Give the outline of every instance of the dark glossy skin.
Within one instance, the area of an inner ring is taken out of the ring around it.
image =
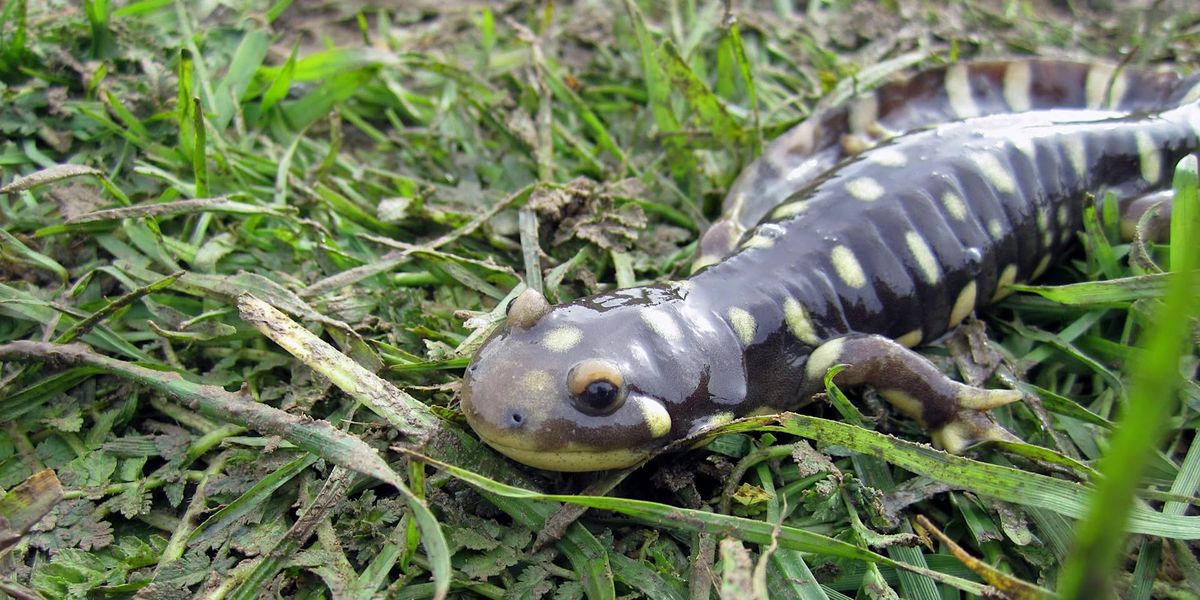
[[[861,107],[817,116],[808,147],[796,147],[794,130],[772,148],[732,189],[727,223],[734,226],[750,212],[766,212],[759,195],[778,204],[732,253],[680,283],[619,291],[551,308],[533,291],[515,301],[509,325],[481,347],[464,380],[462,405],[469,422],[486,442],[519,461],[546,469],[578,471],[629,466],[669,442],[737,417],[795,407],[821,389],[824,372],[833,364],[850,364],[835,380],[842,385],[874,384],[884,397],[931,429],[935,442],[955,452],[975,441],[1008,437],[983,414],[991,408],[1020,398],[1016,391],[972,389],[947,379],[922,358],[904,348],[940,336],[976,308],[1003,294],[1006,284],[1035,278],[1072,238],[1081,220],[1081,198],[1103,187],[1132,198],[1162,187],[1178,159],[1200,146],[1200,84],[1168,75],[1132,73],[1097,92],[1095,68],[1071,63],[987,63],[930,72],[881,88],[872,101],[880,118],[861,127],[862,132],[913,128],[937,119],[950,122],[878,143],[850,124],[863,122]],[[1107,105],[1112,109],[1038,110],[1051,106]],[[731,253],[711,243],[708,252]],[[953,116],[992,114],[955,121]]]
[[[983,61],[931,69],[881,87],[824,112],[817,113],[771,143],[760,158],[742,172],[725,198],[723,214],[703,236],[698,264],[703,267],[730,254],[745,231],[755,226],[777,205],[840,162],[878,141],[929,126],[971,117],[1058,109],[1111,108],[1127,113],[1155,112],[1167,106],[1179,106],[1189,89],[1177,73],[1166,71],[1115,70],[1112,65],[1049,60]],[[970,104],[950,97],[951,82],[964,82],[970,87]]]

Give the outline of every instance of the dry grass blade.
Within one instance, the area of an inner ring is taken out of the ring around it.
[[[271,306],[247,293],[238,297],[238,305],[241,317],[302,362],[323,375],[352,397],[362,402],[406,435],[411,443],[419,447],[436,432],[439,422],[426,407],[392,384],[380,378],[324,342]]]
[[[64,493],[63,487],[53,471],[47,469],[38,472],[28,478],[19,485],[0,496],[0,557],[4,556],[11,547],[20,541],[22,537],[62,500]]]

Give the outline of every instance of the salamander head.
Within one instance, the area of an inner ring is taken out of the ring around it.
[[[589,471],[632,466],[660,447],[687,434],[698,420],[712,415],[712,405],[739,401],[744,394],[744,373],[739,352],[727,357],[727,350],[709,354],[703,350],[720,347],[729,333],[699,323],[684,310],[683,288],[658,286],[622,290],[552,308],[538,292],[526,291],[510,305],[508,324],[481,347],[465,374],[460,403],[469,423],[485,442],[515,460],[539,468],[562,471]],[[716,371],[733,367],[720,386],[710,384]]]

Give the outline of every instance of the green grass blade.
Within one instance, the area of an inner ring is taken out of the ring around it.
[[[4,390],[5,394],[0,397],[0,414],[13,421],[45,404],[54,400],[56,396],[72,388],[85,380],[105,371],[98,367],[76,367],[55,373],[14,391],[9,388]]]
[[[247,491],[209,516],[192,530],[187,539],[189,544],[194,544],[212,537],[258,507],[261,503],[269,499],[278,488],[286,484],[318,460],[319,456],[306,453],[279,468],[257,482]]]
[[[209,193],[209,182],[206,151],[207,143],[207,133],[204,120],[204,112],[199,97],[191,98],[192,107],[191,116],[193,122],[192,129],[194,136],[194,146],[190,152],[194,178],[195,192],[198,197],[207,197]]]
[[[800,415],[786,414],[777,429],[823,443],[843,446],[857,452],[879,456],[887,462],[915,473],[933,478],[955,488],[970,491],[1020,505],[1045,508],[1070,517],[1081,517],[1088,511],[1090,487],[1008,467],[985,463],[935,450],[930,447],[833,421]],[[1200,539],[1200,517],[1169,517],[1142,507],[1133,508],[1127,531],[1183,539]]]
[[[325,117],[336,105],[359,92],[361,88],[376,77],[375,68],[367,68],[338,74],[330,77],[298,100],[286,102],[282,105],[285,118],[292,128],[300,130]]]
[[[276,0],[266,12],[264,16],[267,23],[272,23],[280,17],[292,4],[295,0]]]
[[[656,57],[657,51],[641,11],[633,0],[624,0],[625,7],[633,26],[646,88],[652,114],[669,154],[669,160],[672,173],[676,179],[685,180],[695,172],[695,160],[682,133],[682,127],[671,106],[672,91],[668,79]]]
[[[91,31],[91,54],[93,58],[101,58],[107,55],[112,49],[111,33],[108,27],[111,9],[109,0],[83,0],[84,10],[87,17]]]
[[[1176,406],[1175,398],[1180,385],[1179,360],[1189,339],[1188,321],[1195,316],[1197,309],[1193,287],[1197,278],[1196,267],[1200,265],[1200,210],[1197,192],[1197,159],[1190,155],[1179,164],[1175,177],[1175,211],[1172,217],[1172,276],[1163,304],[1155,316],[1144,342],[1145,351],[1137,356],[1131,372],[1132,381],[1126,411],[1098,468],[1104,476],[1098,482],[1085,518],[1078,526],[1074,550],[1060,573],[1059,592],[1065,598],[1104,596],[1113,589],[1112,578],[1126,529],[1114,525],[1133,522],[1137,511],[1150,511],[1135,505],[1135,492],[1148,463],[1167,430],[1165,424]],[[1179,522],[1190,517],[1172,516]]]
[[[238,104],[248,89],[267,54],[272,37],[265,30],[255,29],[246,34],[236,50],[227,72],[215,90],[214,108],[211,120],[213,127],[218,131],[222,131],[229,125],[238,109]]]
[[[267,435],[277,435],[303,449],[332,463],[390,484],[395,488],[417,521],[437,586],[435,597],[444,599],[450,584],[450,555],[447,543],[435,518],[425,503],[418,499],[376,450],[358,438],[334,428],[329,422],[299,417],[269,406],[255,402],[240,394],[228,392],[219,387],[196,384],[180,378],[97,354],[80,345],[58,345],[19,341],[0,346],[0,360],[55,360],[60,364],[102,367],[108,374],[127,379],[172,397],[208,417],[254,429]]]
[[[751,149],[755,157],[762,152],[762,130],[758,92],[750,61],[747,58],[738,22],[734,21],[729,24],[728,35],[730,42],[730,48],[732,52],[745,89],[752,113]]]
[[[292,82],[295,78],[299,49],[299,45],[295,44],[286,62],[271,78],[271,82],[263,95],[260,105],[260,111],[264,114],[286,97]],[[261,73],[266,74],[268,70],[264,69]]]
[[[142,17],[146,16],[171,5],[174,0],[140,0],[126,4],[112,12],[112,17],[120,19],[123,18]]]
[[[0,76],[14,76],[22,66],[28,65],[29,50],[27,46],[28,34],[28,28],[27,0],[15,0],[6,3],[0,14]]]
[[[893,491],[895,483],[884,462],[871,456],[858,455],[852,458],[856,471],[865,484],[887,493]],[[915,600],[939,600],[938,592],[934,581],[927,577],[901,570],[898,575],[900,585],[906,597]],[[894,545],[887,548],[888,555],[897,560],[924,568],[928,567],[923,554],[919,548]],[[911,525],[907,522],[902,522],[899,533],[913,533]]]
[[[972,593],[982,593],[982,587],[975,583],[896,561],[887,557],[836,539],[801,529],[785,526],[777,528],[770,523],[708,512],[674,507],[647,501],[599,496],[544,494],[500,483],[468,470],[427,458],[414,455],[491,494],[520,499],[564,502],[618,512],[655,526],[690,532],[704,531],[718,535],[724,535],[759,544],[767,544],[776,538],[781,547],[848,559],[872,562],[923,574],[941,582]]]
[[[626,154],[618,145],[601,118],[592,110],[590,106],[565,84],[557,73],[559,69],[556,63],[549,58],[545,58],[542,68],[543,74],[542,80],[546,83],[557,99],[565,103],[578,114],[580,118],[588,127],[591,134],[600,147],[611,153],[619,162],[626,163]]]
[[[4,229],[0,229],[0,255],[8,255],[39,269],[52,273],[64,284],[68,281],[69,275],[64,267],[52,258],[32,249]]]
[[[685,99],[698,118],[703,129],[713,135],[717,143],[722,147],[739,146],[745,143],[744,133],[736,122],[729,114],[721,100],[715,96],[679,53],[678,49],[668,40],[661,45],[656,52],[656,58],[663,72],[674,84],[674,89],[682,90]]]
[[[1084,282],[1054,286],[1038,286],[1019,284],[1013,284],[1012,289],[1017,291],[1032,292],[1058,303],[1075,306],[1089,306],[1120,307],[1139,299],[1160,298],[1166,293],[1169,274],[1149,274],[1102,281]],[[1193,288],[1194,293],[1200,294],[1200,284]]]
[[[767,570],[768,590],[771,598],[783,600],[829,600],[830,596],[824,590],[804,560],[804,555],[800,552],[788,549],[777,549],[769,558],[771,568]]]
[[[636,561],[622,554],[613,552],[609,554],[617,580],[629,587],[640,591],[645,597],[666,600],[685,600],[689,597],[681,581],[677,580],[668,581],[640,561]]]

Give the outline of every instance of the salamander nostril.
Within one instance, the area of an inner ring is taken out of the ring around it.
[[[510,416],[510,422],[514,425],[518,426],[522,424],[524,420],[523,414],[517,412],[513,412]]]

